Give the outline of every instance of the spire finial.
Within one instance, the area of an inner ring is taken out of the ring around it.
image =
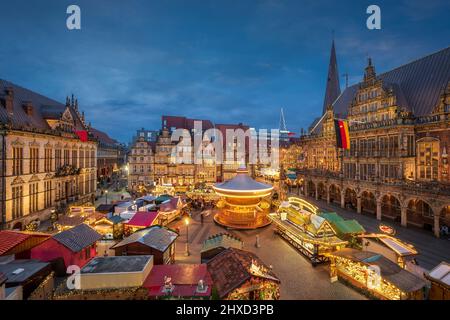
[[[327,110],[328,106],[333,104],[340,94],[341,93],[340,88],[338,68],[336,55],[335,44],[333,39],[331,48],[329,64],[328,69],[328,74],[327,78],[325,95],[324,99],[323,108],[323,115]]]

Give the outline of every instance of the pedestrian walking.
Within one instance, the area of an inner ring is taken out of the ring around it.
[[[259,235],[256,235],[256,239],[255,246],[256,248],[260,248],[260,244]]]

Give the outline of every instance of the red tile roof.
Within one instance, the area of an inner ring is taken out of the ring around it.
[[[2,230],[0,233],[0,256],[3,255],[15,253],[14,248],[28,240],[33,238],[40,237],[44,241],[51,236],[38,233],[29,233],[17,231],[6,230]],[[38,245],[37,241],[34,245]],[[30,246],[31,249],[31,243]]]
[[[147,227],[151,226],[156,219],[159,213],[156,211],[151,211],[149,212],[137,212],[127,224],[127,225],[131,226],[140,227]]]
[[[143,286],[149,290],[149,296],[164,296],[163,288],[164,282],[164,277],[166,276],[171,278],[171,282],[174,287],[171,296],[178,296],[188,297],[195,296],[211,296],[212,279],[207,269],[206,264],[173,264],[171,265],[154,265],[149,275],[145,281]],[[197,292],[198,281],[202,279],[207,288],[204,292]]]

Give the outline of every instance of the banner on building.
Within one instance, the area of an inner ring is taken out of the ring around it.
[[[350,141],[348,123],[346,120],[335,119],[334,122],[336,134],[336,139],[337,147],[342,149],[349,150],[350,148]]]

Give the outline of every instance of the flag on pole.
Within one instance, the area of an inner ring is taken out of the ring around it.
[[[75,131],[75,134],[79,137],[80,141],[85,142],[89,141],[88,140],[88,132],[85,130],[81,130],[79,131]]]
[[[348,150],[350,149],[350,140],[349,135],[348,122],[345,120],[335,119],[334,122],[336,134],[336,139],[337,147],[340,148]]]

